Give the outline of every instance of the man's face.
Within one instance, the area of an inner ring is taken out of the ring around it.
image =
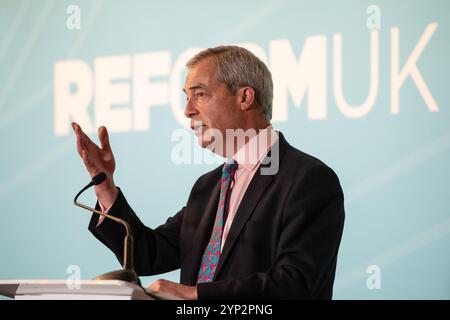
[[[225,84],[217,81],[215,72],[216,68],[213,57],[208,57],[195,64],[190,70],[186,79],[184,91],[185,91],[187,100],[185,110],[185,116],[191,119],[191,127],[195,132],[202,147],[207,147],[212,141],[211,135],[207,132],[211,133],[211,129],[219,130],[225,139],[226,129],[234,129],[242,127],[244,119],[242,110],[240,110],[239,99],[237,95],[231,95]]]

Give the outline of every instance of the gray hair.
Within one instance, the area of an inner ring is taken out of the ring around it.
[[[245,86],[251,86],[255,91],[255,98],[257,103],[261,109],[260,109],[266,120],[270,122],[272,115],[273,83],[271,74],[267,67],[261,60],[248,50],[244,48],[236,46],[217,46],[219,47],[209,48],[202,51],[189,60],[186,65],[189,69],[200,61],[208,57],[214,56],[216,65],[216,76],[217,80],[226,84],[231,94],[235,94],[238,89]]]

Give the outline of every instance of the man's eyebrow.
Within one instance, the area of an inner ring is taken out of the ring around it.
[[[188,90],[193,90],[201,88],[207,88],[207,86],[202,84],[197,84],[195,85],[194,85],[188,88]],[[186,91],[184,88],[182,89],[185,94],[186,92]]]

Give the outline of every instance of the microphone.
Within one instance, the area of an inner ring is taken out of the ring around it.
[[[124,220],[102,212],[78,202],[77,201],[78,198],[84,191],[93,186],[102,183],[107,177],[104,172],[100,172],[92,178],[92,181],[81,190],[77,194],[74,199],[74,204],[95,214],[101,215],[108,219],[112,220],[124,226],[126,233],[124,240],[123,266],[122,270],[113,271],[96,277],[94,280],[120,280],[137,284],[137,285],[141,286],[141,282],[134,269],[133,258],[133,239],[131,229],[128,223]]]

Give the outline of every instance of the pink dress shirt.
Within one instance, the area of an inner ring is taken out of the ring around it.
[[[271,125],[262,130],[242,147],[238,151],[232,158],[238,162],[238,168],[235,173],[234,180],[231,186],[231,191],[228,206],[228,213],[223,232],[221,247],[222,251],[238,208],[247,189],[253,177],[257,171],[262,161],[278,138],[278,136]]]

